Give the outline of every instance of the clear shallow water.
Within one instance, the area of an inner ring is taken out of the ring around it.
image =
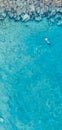
[[[62,27],[52,26],[48,25],[47,21],[45,20],[41,23],[30,22],[26,23],[16,22],[10,20],[10,21],[7,20],[2,23],[1,21],[0,24],[0,130],[61,130],[62,128]],[[50,43],[50,46],[45,40],[45,39],[47,37]]]

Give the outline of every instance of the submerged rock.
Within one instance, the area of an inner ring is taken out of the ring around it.
[[[55,22],[55,19],[51,18],[50,18],[49,22],[52,24],[56,23]]]
[[[4,122],[4,118],[2,117],[0,117],[0,123],[3,123]]]
[[[28,14],[24,14],[21,16],[22,20],[22,21],[26,21],[30,20],[30,16]]]
[[[62,26],[62,21],[60,21],[56,24],[59,26]]]
[[[41,21],[42,20],[41,16],[37,16],[39,17],[35,17],[35,21]]]

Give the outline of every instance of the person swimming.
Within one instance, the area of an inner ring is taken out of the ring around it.
[[[48,38],[46,36],[45,41],[46,41],[48,45],[52,45],[51,44]]]

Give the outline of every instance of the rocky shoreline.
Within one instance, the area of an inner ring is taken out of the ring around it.
[[[58,26],[59,25],[62,25],[62,0],[0,0],[0,20],[2,20],[6,18],[7,17],[12,18],[17,21],[19,20],[24,21],[25,21],[25,22],[29,20],[42,21],[43,18],[45,17],[52,23],[56,22]]]

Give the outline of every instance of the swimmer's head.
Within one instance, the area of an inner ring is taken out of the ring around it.
[[[45,41],[48,41],[48,38],[46,36]]]

